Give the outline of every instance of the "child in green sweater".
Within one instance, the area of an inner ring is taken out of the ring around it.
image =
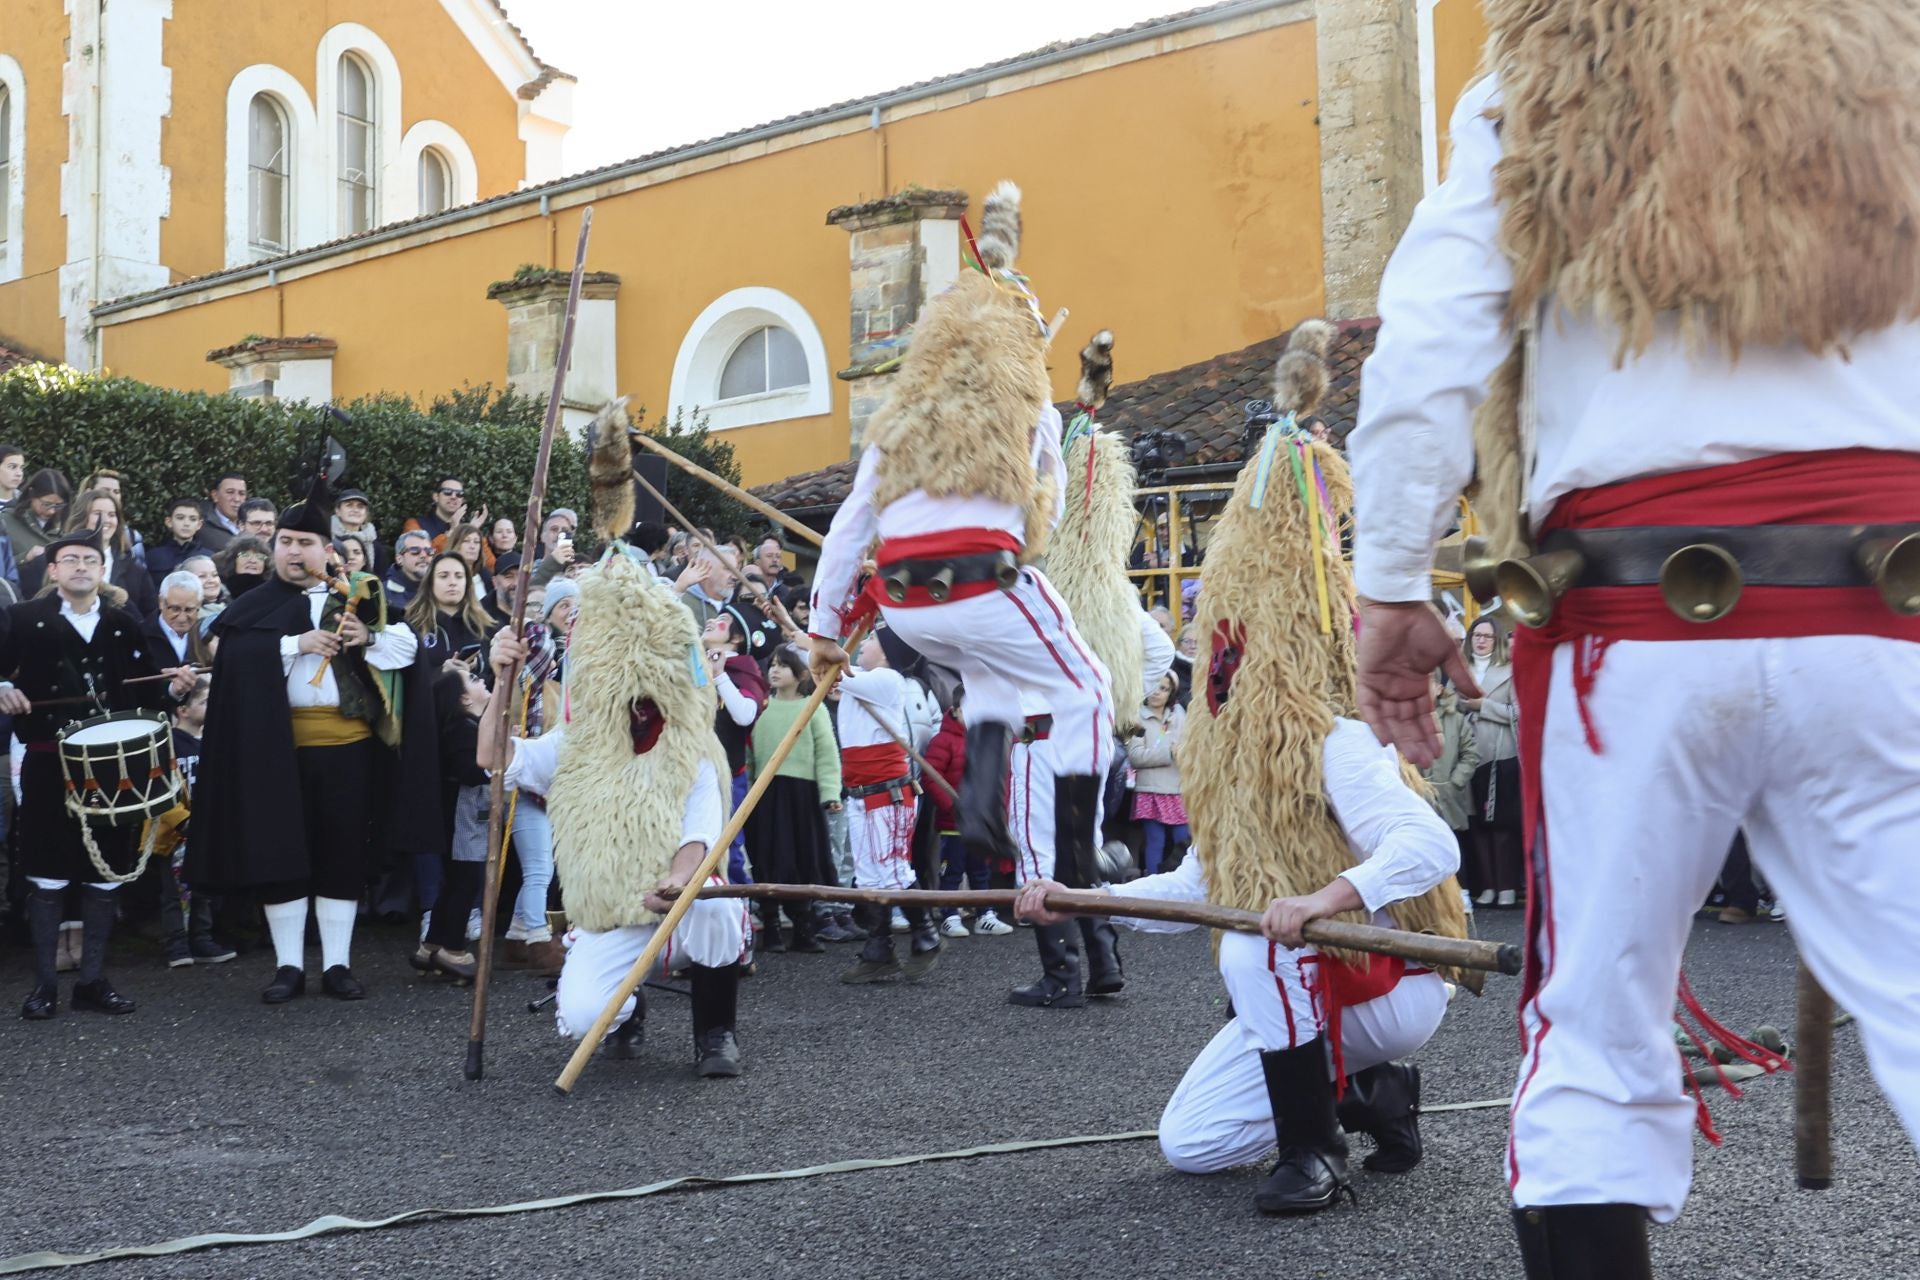
[[[828,714],[816,707],[747,823],[747,845],[755,880],[764,883],[835,884],[825,812],[839,809],[841,792],[840,755]],[[773,694],[752,730],[749,759],[755,781],[794,722],[805,712],[812,687],[805,658],[790,646],[783,646],[772,655],[767,675]],[[810,902],[784,903],[791,925],[791,950],[818,953],[826,949],[815,936],[815,915]],[[761,946],[767,951],[788,951],[790,943],[781,935],[776,904],[762,902]]]

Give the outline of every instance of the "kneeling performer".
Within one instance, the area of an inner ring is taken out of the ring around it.
[[[1306,1213],[1326,1208],[1351,1191],[1344,1130],[1368,1133],[1377,1146],[1365,1165],[1376,1172],[1404,1172],[1420,1159],[1418,1069],[1394,1061],[1415,1052],[1437,1029],[1448,1003],[1442,975],[1389,958],[1327,954],[1302,945],[1301,930],[1310,921],[1339,915],[1452,937],[1465,936],[1465,920],[1452,874],[1459,859],[1451,831],[1414,788],[1394,755],[1354,718],[1351,587],[1338,551],[1338,513],[1350,505],[1351,489],[1338,455],[1282,424],[1243,471],[1214,536],[1197,622],[1210,662],[1204,687],[1197,681],[1181,763],[1196,838],[1190,855],[1176,870],[1109,887],[1114,896],[1201,900],[1265,912],[1264,935],[1224,934],[1217,955],[1236,1015],[1196,1059],[1165,1108],[1159,1131],[1163,1152],[1183,1172],[1212,1172],[1249,1162],[1278,1145],[1279,1159],[1255,1199],[1263,1213]],[[1316,352],[1327,327],[1303,324],[1281,366],[1279,403],[1296,415],[1310,410],[1325,374]],[[1022,892],[1019,914],[1043,923],[1057,918],[1043,906],[1052,882],[1037,879]],[[1116,916],[1143,931],[1185,928]]]

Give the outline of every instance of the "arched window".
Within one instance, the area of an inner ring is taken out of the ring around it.
[[[798,338],[787,329],[776,326],[763,326],[752,331],[739,342],[724,364],[717,390],[717,399],[724,400],[785,389],[807,387],[809,380],[807,359]]]
[[[10,233],[12,158],[11,144],[12,106],[10,90],[4,85],[0,85],[0,256],[4,256]]]
[[[371,73],[357,57],[349,55],[339,59],[337,96],[339,233],[347,235],[368,231],[375,223],[377,161],[374,121],[376,106]]]
[[[252,98],[249,110],[249,131],[247,199],[249,248],[259,257],[286,252],[291,242],[291,188],[288,154],[289,130],[285,114],[269,94],[257,94]]]
[[[428,147],[420,153],[418,171],[418,212],[423,215],[439,213],[452,206],[454,184],[451,166],[445,155],[436,148]]]

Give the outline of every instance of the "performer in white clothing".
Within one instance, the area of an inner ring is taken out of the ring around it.
[[[1689,1191],[1694,1105],[1683,1096],[1669,1025],[1691,910],[1704,896],[1737,829],[1781,899],[1808,966],[1860,1024],[1869,1064],[1912,1136],[1920,1127],[1920,890],[1910,870],[1920,833],[1920,610],[1911,579],[1920,508],[1920,293],[1911,229],[1920,221],[1920,167],[1909,141],[1920,118],[1920,24],[1895,0],[1841,0],[1821,6],[1490,0],[1491,76],[1464,94],[1454,117],[1449,177],[1418,210],[1382,281],[1378,345],[1364,372],[1359,425],[1351,440],[1362,503],[1356,557],[1363,607],[1361,709],[1378,734],[1424,764],[1437,750],[1427,672],[1440,666],[1474,692],[1429,600],[1433,546],[1471,477],[1507,601],[1525,609],[1514,657],[1530,869],[1529,960],[1520,1009],[1524,1047],[1505,1162],[1527,1276],[1538,1279],[1651,1277],[1645,1222],[1674,1219]],[[1738,84],[1737,108],[1708,105]]]
[[[1019,730],[1023,696],[1044,696],[1054,717],[1059,778],[1054,821],[1075,858],[1092,857],[1100,785],[1113,748],[1107,674],[1076,630],[1069,611],[1032,561],[1044,553],[1045,536],[1059,518],[1065,481],[1060,454],[1060,417],[1052,406],[1045,357],[1048,334],[1032,292],[1013,267],[1020,233],[1018,189],[1004,182],[984,201],[977,265],[922,309],[889,399],[869,426],[852,491],[835,516],[820,556],[811,608],[811,660],[817,679],[848,659],[839,643],[876,607],[905,642],[930,662],[958,673],[968,693],[968,744],[957,815],[962,837],[977,854],[994,859],[1016,855],[1007,826],[1004,789],[1011,745]],[[874,542],[877,571],[862,592],[857,583],[862,559]]]

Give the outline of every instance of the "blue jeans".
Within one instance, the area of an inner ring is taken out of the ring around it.
[[[728,857],[728,881],[734,884],[754,883],[747,864],[743,826],[731,844]],[[732,805],[734,813],[738,811],[752,783],[749,771],[743,770],[732,777]]]
[[[515,902],[511,927],[520,931],[539,934],[547,931],[546,915],[548,896],[554,872],[553,840],[550,816],[527,795],[521,795],[514,806],[513,848],[520,865],[522,882]]]
[[[1188,824],[1171,825],[1146,819],[1142,824],[1144,830],[1143,863],[1143,875],[1158,874],[1169,839],[1176,843],[1190,842],[1190,828]]]
[[[976,856],[970,852],[959,835],[943,833],[940,837],[939,847],[942,869],[940,879],[940,889],[948,891],[959,889],[964,879],[974,891],[984,891],[990,886],[991,870],[985,855]],[[944,918],[958,914],[958,908],[944,908],[941,913]]]

